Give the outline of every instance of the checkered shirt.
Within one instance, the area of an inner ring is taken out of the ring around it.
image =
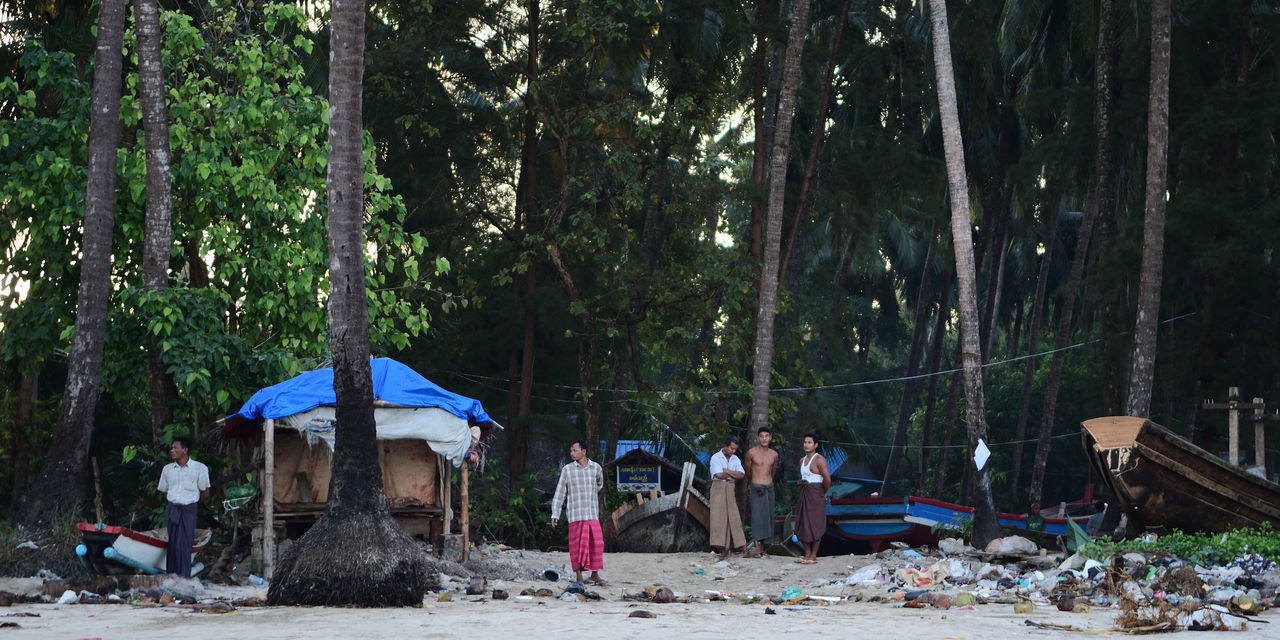
[[[587,465],[583,466],[574,461],[566,465],[562,469],[552,503],[552,519],[559,519],[562,506],[567,506],[565,515],[568,522],[574,522],[599,519],[598,504],[598,493],[604,486],[603,470],[596,462],[588,460]]]

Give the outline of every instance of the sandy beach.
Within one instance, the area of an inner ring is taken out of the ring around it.
[[[682,638],[774,638],[798,632],[809,638],[846,638],[867,633],[891,633],[892,637],[964,640],[1008,638],[1020,635],[1046,638],[1075,636],[1082,632],[1115,632],[1116,609],[1097,605],[1082,613],[1061,612],[1046,600],[1039,601],[1033,613],[1015,613],[1011,603],[989,603],[966,609],[905,608],[892,581],[871,585],[847,586],[845,580],[852,570],[883,559],[872,556],[822,557],[817,565],[799,565],[791,558],[734,559],[718,564],[714,555],[701,553],[655,554],[606,554],[603,587],[590,587],[602,600],[565,602],[559,598],[571,575],[553,583],[531,576],[513,580],[490,580],[483,595],[463,595],[467,579],[444,576],[452,601],[440,602],[436,594],[429,594],[421,608],[377,609],[262,607],[242,606],[232,613],[195,612],[190,606],[54,604],[18,604],[0,610],[0,622],[15,622],[21,627],[0,629],[7,638],[180,638],[191,640],[239,638],[269,640],[366,636],[383,638],[456,636],[534,639],[567,637],[648,638],[678,635]],[[807,594],[842,599],[830,604],[775,605],[743,602],[749,594],[779,595],[787,587],[798,587]],[[503,559],[517,558],[519,566],[565,569],[566,553],[503,551]],[[662,604],[632,600],[649,585],[665,586],[680,595],[702,596],[699,601]],[[265,592],[262,586],[225,586],[208,584],[204,598],[234,600]],[[1280,617],[1268,612],[1246,627],[1251,638],[1280,638]],[[40,583],[33,579],[0,580],[0,588],[22,592]],[[551,588],[552,597],[520,596],[521,590]],[[1031,627],[1027,622],[1075,627],[1078,631]],[[510,599],[493,600],[492,589],[507,590]],[[654,613],[654,618],[629,617],[637,609]],[[937,590],[957,594],[963,587],[943,587]]]

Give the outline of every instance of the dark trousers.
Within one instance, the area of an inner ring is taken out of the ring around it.
[[[191,576],[191,562],[198,503],[184,505],[169,503],[167,514],[167,526],[168,540],[166,558],[166,569],[168,574],[175,574],[185,578]]]

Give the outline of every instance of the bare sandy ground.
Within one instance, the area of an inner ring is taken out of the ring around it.
[[[421,608],[379,609],[245,607],[227,614],[206,613],[179,606],[22,604],[0,609],[0,622],[17,622],[21,628],[0,628],[0,638],[163,638],[167,640],[275,639],[460,637],[537,639],[576,636],[611,638],[775,638],[800,632],[806,638],[859,638],[873,634],[893,638],[956,640],[1074,637],[1079,631],[1037,629],[1025,621],[1071,626],[1091,634],[1114,632],[1117,610],[1098,606],[1086,613],[1064,613],[1042,600],[1031,614],[1015,614],[1011,604],[984,604],[970,610],[903,608],[888,584],[850,587],[843,583],[849,571],[878,560],[872,556],[823,557],[817,565],[797,565],[791,558],[735,559],[719,566],[711,554],[616,554],[605,555],[605,588],[587,587],[602,596],[601,601],[565,602],[553,597],[518,597],[522,589],[548,587],[559,595],[568,580],[552,583],[532,578],[491,582],[484,596],[462,595],[463,581],[446,584],[454,601],[440,602],[430,594]],[[777,595],[788,587],[800,587],[807,594],[849,598],[827,606],[744,604],[735,599],[668,604],[630,601],[623,596],[638,593],[651,583],[685,594],[714,597],[712,593]],[[565,570],[565,553],[514,552],[524,566]],[[1279,615],[1269,612],[1246,627],[1249,638],[1280,639]],[[261,587],[207,586],[208,598],[242,598],[265,590]],[[495,586],[512,594],[509,600],[493,600],[489,594]],[[636,609],[652,612],[657,618],[628,617]],[[13,581],[0,582],[0,588],[21,587]],[[39,617],[14,617],[33,612]]]

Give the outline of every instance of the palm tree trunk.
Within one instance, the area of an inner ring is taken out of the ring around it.
[[[54,517],[77,515],[83,503],[89,447],[97,404],[110,294],[111,258],[116,182],[118,130],[122,74],[122,46],[126,7],[124,0],[103,0],[100,6],[90,122],[86,200],[81,247],[80,282],[66,384],[58,423],[49,449],[39,475],[25,496],[15,520],[37,534],[46,533]]]
[[[785,286],[794,247],[803,221],[807,220],[817,171],[819,155],[825,138],[825,123],[827,119],[839,50],[851,0],[843,0],[831,38],[823,80],[823,90],[815,114],[812,135],[803,177],[786,243],[780,259],[780,287]]]
[[[531,404],[536,331],[536,267],[531,264],[524,275],[523,321],[520,333],[521,351],[511,354],[515,365],[510,368],[514,374],[518,370],[518,382],[512,381],[512,400],[509,411],[511,424],[508,463],[508,481],[513,489],[525,470],[529,439],[527,419]],[[537,128],[538,124],[536,87],[539,77],[538,58],[539,54],[540,0],[530,0],[528,4],[526,66],[527,88],[525,98],[520,170],[516,198],[516,252],[523,251],[527,229],[537,212]]]
[[[1113,91],[1114,82],[1115,16],[1114,0],[1100,0],[1097,59],[1095,77],[1095,115],[1096,143],[1093,180],[1096,190],[1096,206],[1095,223],[1097,231],[1093,244],[1099,251],[1105,249],[1107,242],[1115,235],[1117,226],[1115,198]],[[1124,350],[1115,339],[1104,342],[1101,378],[1103,390],[1103,411],[1105,415],[1116,415],[1123,412],[1125,399],[1123,389],[1128,370],[1123,363],[1128,354],[1120,353]],[[1102,336],[1121,336],[1120,309],[1124,308],[1127,294],[1125,288],[1116,288],[1102,296],[1097,313],[1099,332]]]
[[[931,0],[933,45],[951,206],[951,227],[955,251],[959,315],[961,330],[961,355],[966,397],[966,419],[970,450],[986,437],[986,429],[982,370],[981,333],[976,296],[976,269],[973,252],[967,182],[950,48],[945,0]],[[991,492],[989,467],[974,467],[974,544],[980,548],[1001,535]],[[966,460],[966,467],[974,464]]]
[[[1170,51],[1170,0],[1153,0],[1151,7],[1151,60],[1148,121],[1148,142],[1143,253],[1126,411],[1126,415],[1144,417],[1149,414],[1155,367],[1158,319],[1160,307],[1166,198],[1166,177],[1168,138]]]
[[[809,19],[809,0],[796,0],[793,6],[791,25],[784,62],[777,114],[777,122],[769,169],[769,190],[756,327],[755,352],[752,375],[753,389],[748,433],[755,433],[759,428],[768,425],[771,370],[774,341],[773,335],[779,268],[782,218],[784,210],[785,189],[795,97],[800,73],[801,53]]]
[[[918,289],[913,321],[913,330],[905,375],[909,379],[904,382],[894,436],[887,461],[880,491],[882,495],[887,495],[890,482],[896,473],[906,440],[907,430],[911,414],[914,410],[921,381],[913,379],[917,372],[929,321],[928,309],[931,305],[925,301],[929,296],[928,288],[930,267],[933,260],[934,237],[931,231],[925,260]]]
[[[948,461],[953,431],[958,412],[959,396],[963,383],[959,373],[952,375],[949,381],[948,398],[944,409],[943,428],[939,443],[940,449],[939,458],[935,470],[931,495],[940,499],[943,495],[942,489],[948,472]],[[956,355],[953,362],[959,362],[961,345],[957,344]]]
[[[1062,298],[1059,304],[1053,358],[1045,391],[1045,396],[1029,495],[1030,502],[1040,502],[1065,355],[1063,349],[1069,341],[1076,291],[1084,270],[1095,220],[1108,221],[1114,206],[1114,185],[1112,148],[1113,144],[1112,94],[1114,67],[1114,40],[1115,18],[1112,0],[1101,0],[1095,82],[1095,139],[1093,176],[1083,215],[1068,281],[1062,288]],[[1103,309],[1104,323],[1109,314]]]
[[[949,271],[944,277],[944,282],[938,298],[938,307],[935,316],[935,325],[931,348],[925,368],[929,373],[929,380],[927,390],[917,470],[917,491],[925,491],[926,474],[929,467],[929,452],[933,438],[939,377],[938,373],[941,363],[941,358],[946,331],[947,310],[951,287],[951,275]]]
[[[172,241],[171,220],[172,199],[171,190],[171,163],[168,119],[163,72],[162,35],[160,29],[158,4],[156,0],[134,0],[138,47],[139,99],[141,107],[146,151],[146,212],[143,269],[144,286],[150,291],[166,288]],[[154,343],[147,346],[148,356],[150,413],[153,445],[158,452],[165,449],[164,429],[172,420],[171,402],[176,396],[176,386],[167,372],[161,348]]]
[[[767,137],[768,133],[765,124],[765,101],[764,90],[766,73],[767,37],[764,23],[767,19],[768,0],[757,0],[757,9],[755,29],[756,44],[753,59],[752,92],[752,113],[754,134],[751,182],[757,189],[763,190],[765,180]],[[761,260],[763,206],[759,195],[752,196],[750,223],[747,242],[750,254],[756,260]]]
[[[1015,442],[1012,471],[1010,479],[1011,494],[1017,496],[1020,488],[1025,435],[1028,420],[1031,394],[1038,358],[1030,357],[1038,351],[1043,310],[1047,293],[1048,273],[1052,264],[1054,240],[1060,209],[1055,205],[1046,226],[1044,243],[1045,247],[1040,266],[1031,316],[1026,351],[1027,359],[1025,367],[1017,421],[1014,438]]]
[[[363,229],[362,90],[365,9],[363,0],[335,0],[332,4],[331,49],[329,79],[330,121],[327,189],[330,267],[329,345],[332,352],[337,421],[330,486],[324,515],[308,532],[285,552],[268,593],[273,604],[301,605],[394,606],[420,605],[425,592],[439,581],[429,573],[422,548],[391,518],[378,458],[368,328]],[[361,553],[349,553],[357,546]]]

